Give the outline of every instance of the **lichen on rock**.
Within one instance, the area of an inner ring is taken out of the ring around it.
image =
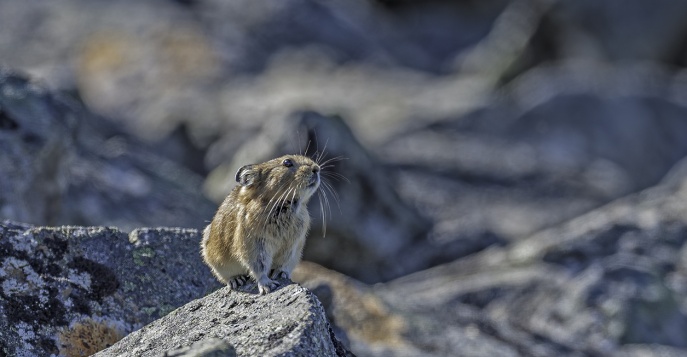
[[[143,229],[132,233],[133,238],[145,235],[145,239],[133,239],[116,229],[103,227],[36,227],[4,221],[0,226],[0,347],[2,352],[11,355],[39,356],[52,354],[77,355],[81,352],[91,354],[113,343],[121,337],[166,314],[190,300],[203,296],[219,286],[197,254],[180,254],[180,252],[197,252],[200,236],[198,231],[190,229]],[[133,252],[143,250],[156,258],[139,261]]]
[[[114,324],[105,320],[100,321],[89,318],[80,321],[76,321],[70,324],[70,326],[59,329],[57,336],[57,341],[60,354],[67,357],[74,357],[89,356],[112,345],[124,337],[125,333]]]

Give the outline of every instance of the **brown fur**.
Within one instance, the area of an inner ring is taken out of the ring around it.
[[[308,157],[297,155],[286,155],[260,164],[243,166],[236,174],[237,185],[220,206],[211,223],[205,228],[201,245],[203,258],[218,279],[235,289],[246,281],[246,275],[256,281],[261,294],[269,292],[278,286],[277,282],[271,279],[282,277],[290,278],[291,272],[300,260],[310,222],[306,204],[318,188],[320,183],[319,173],[320,167]],[[285,160],[290,160],[292,167],[285,166]],[[275,272],[269,277],[270,269]]]

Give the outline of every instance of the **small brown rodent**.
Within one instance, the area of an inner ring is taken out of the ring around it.
[[[205,228],[201,245],[203,259],[211,268],[214,274],[219,280],[235,289],[242,285],[250,278],[257,282],[260,295],[268,293],[279,285],[274,279],[281,277],[290,278],[292,271],[300,260],[310,222],[307,204],[320,185],[320,166],[308,157],[299,155],[286,155],[263,163],[243,166],[236,173],[237,185],[221,204],[211,223]]]

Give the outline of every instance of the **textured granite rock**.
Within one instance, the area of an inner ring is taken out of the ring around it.
[[[233,357],[237,356],[236,351],[230,344],[223,340],[216,338],[207,338],[209,339],[204,339],[187,346],[177,348],[165,352],[163,356],[170,357]]]
[[[202,262],[198,251],[200,236],[197,230],[172,228],[138,229],[128,235],[114,228],[98,227],[65,227],[45,228],[6,222],[0,225],[0,352],[10,356],[34,356],[91,354],[114,343],[128,333],[165,315],[177,307],[204,295],[220,286]]]
[[[158,356],[177,356],[179,352],[200,351],[203,346],[211,345],[210,350],[220,356],[240,355],[251,356],[346,356],[351,354],[342,348],[332,333],[321,305],[315,296],[306,289],[282,278],[282,287],[267,295],[258,295],[255,284],[250,284],[240,291],[233,291],[225,287],[201,299],[195,300],[183,306],[160,319],[129,335],[111,347],[95,355],[102,357],[145,355]],[[220,349],[225,349],[226,353],[222,354]]]

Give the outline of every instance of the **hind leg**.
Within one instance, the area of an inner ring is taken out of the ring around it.
[[[247,273],[247,269],[237,262],[230,262],[225,264],[217,265],[211,265],[214,275],[222,282],[230,286],[233,291],[245,284],[249,279]]]

